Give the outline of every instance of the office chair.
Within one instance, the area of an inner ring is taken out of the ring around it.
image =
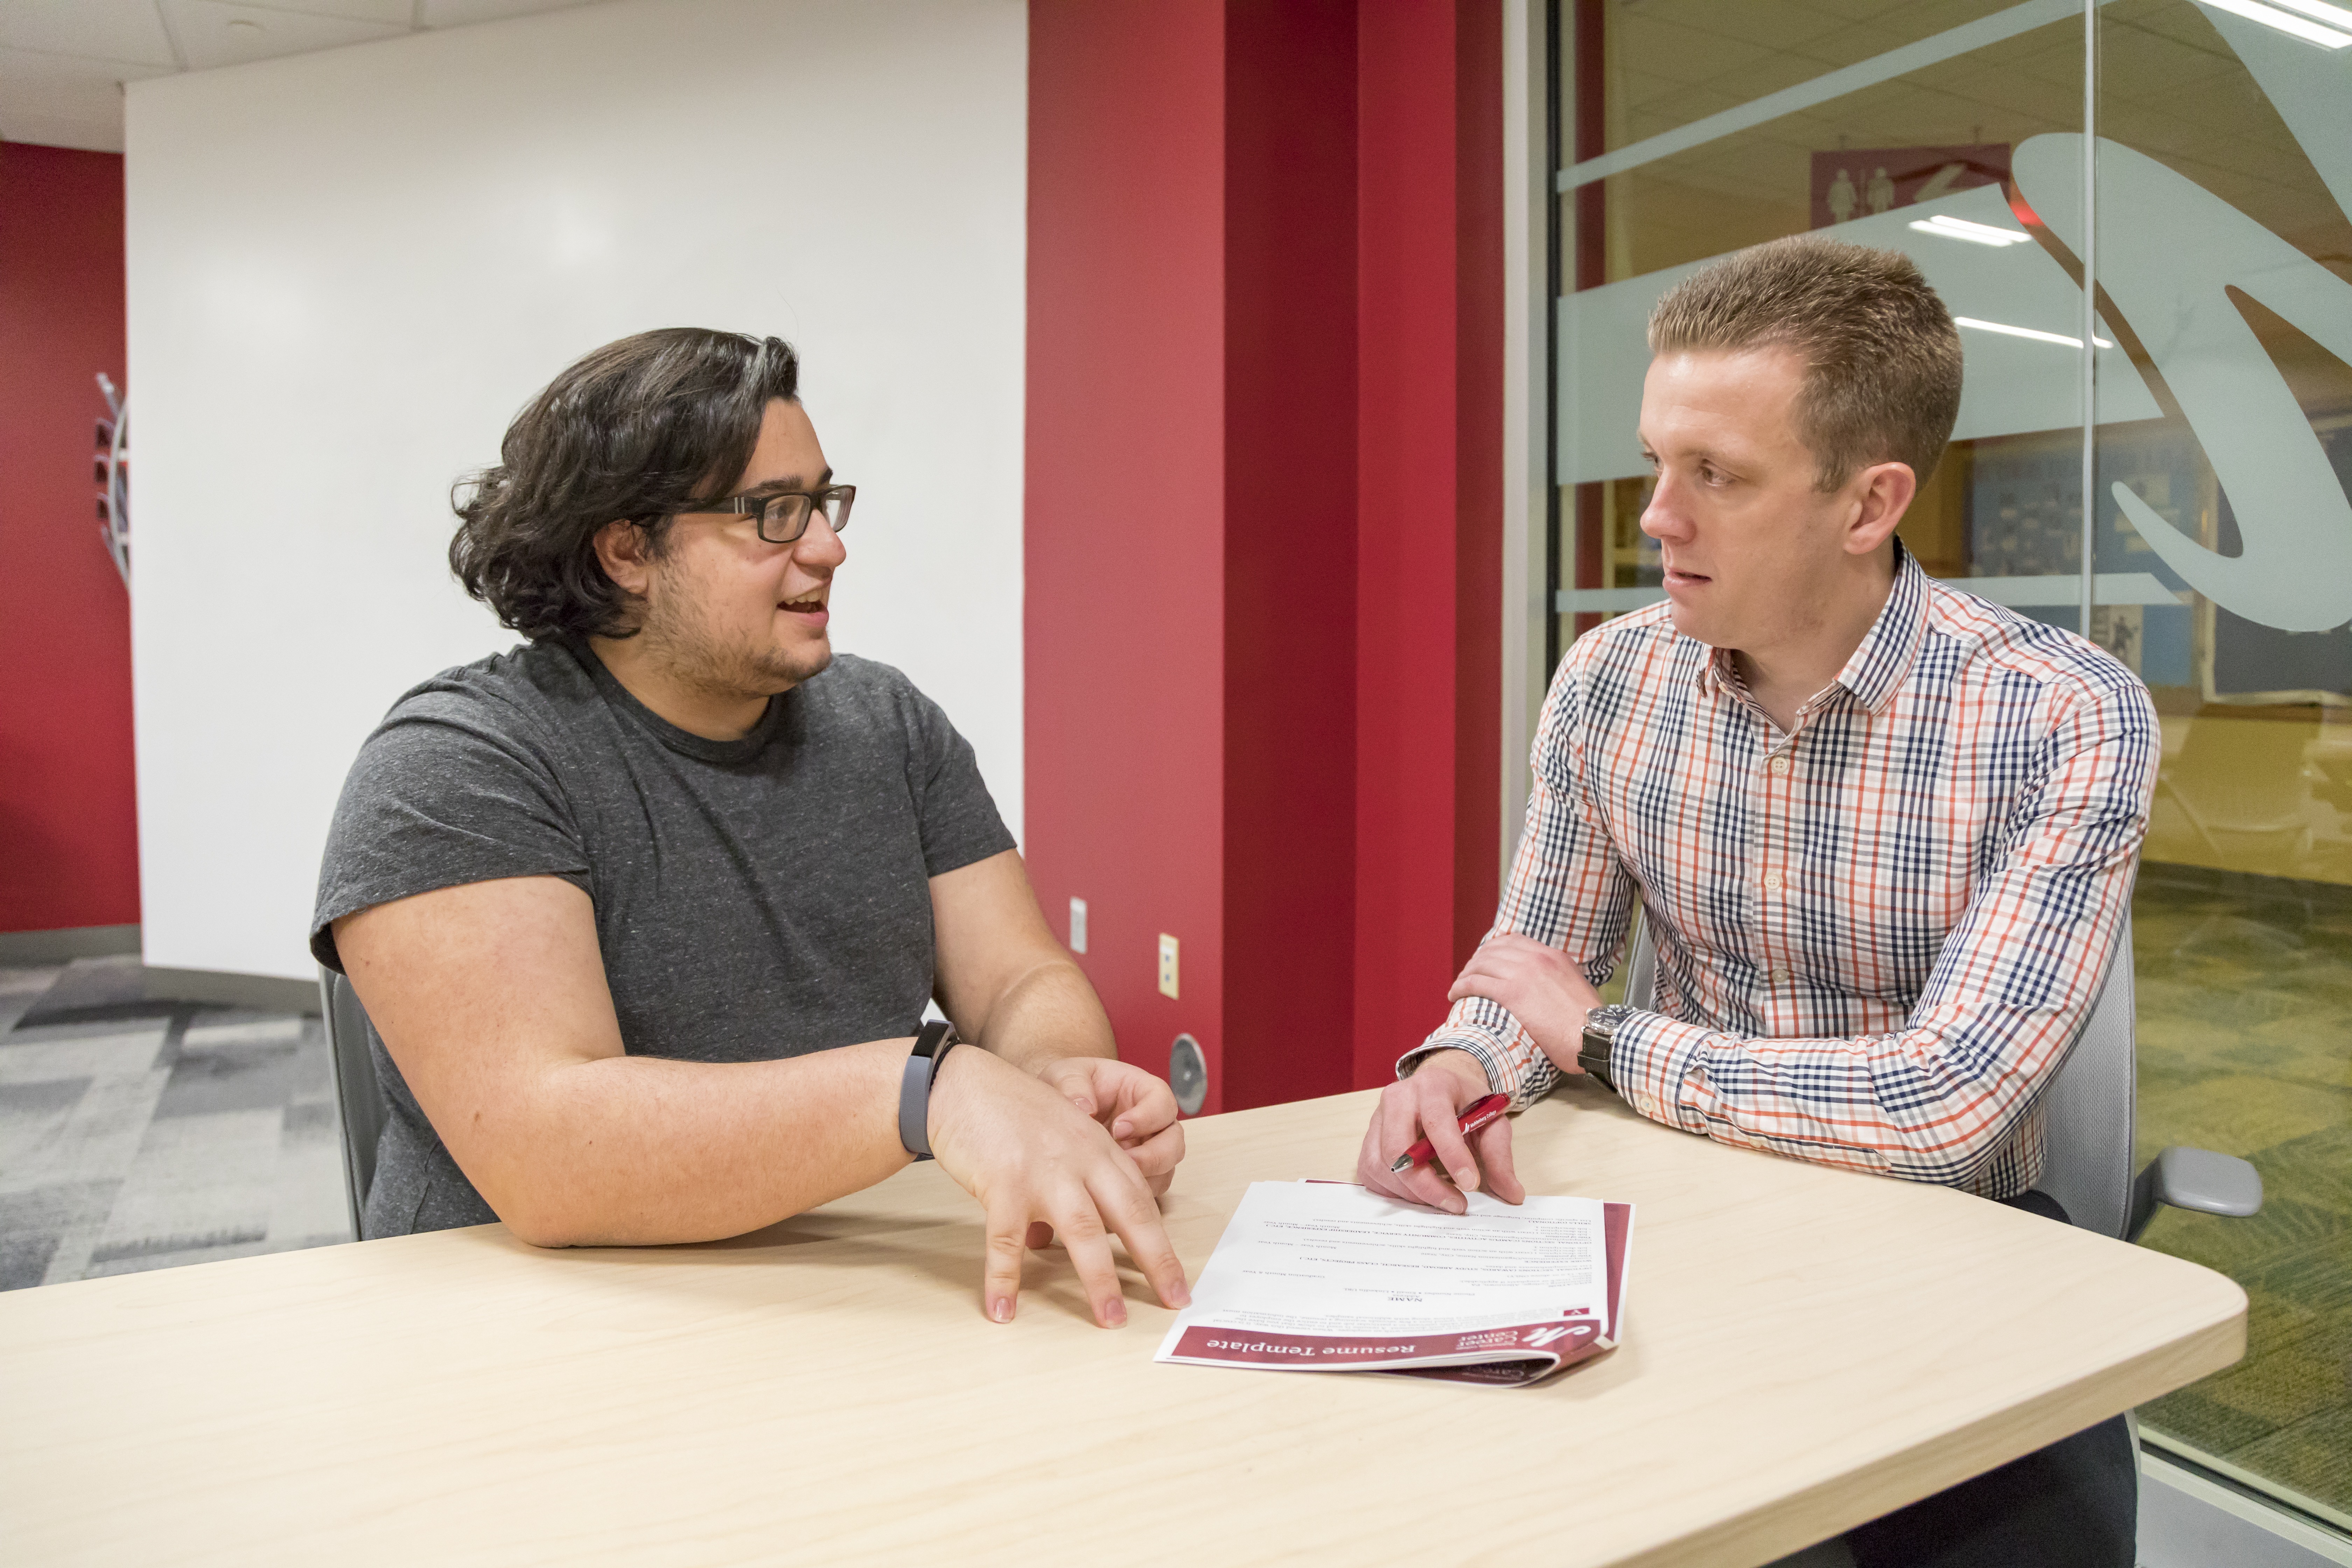
[[[342,1129],[348,1205],[354,1240],[362,1237],[361,1217],[372,1183],[385,1112],[385,1103],[372,1054],[374,1028],[345,975],[321,967],[319,973],[324,1023],[330,1046]]]
[[[2239,1218],[2257,1213],[2263,1201],[2260,1174],[2248,1162],[2210,1151],[2179,1146],[2166,1149],[2135,1177],[2132,1173],[2136,1109],[2136,1005],[2131,921],[2126,910],[2095,1002],[2045,1093],[2045,1162],[2037,1188],[2058,1201],[2074,1225],[2116,1238],[2136,1242],[2160,1205]],[[1637,917],[1626,973],[1625,1004],[1647,1009],[1654,1001],[1656,956],[1644,920]],[[1853,1559],[1843,1535],[1778,1560],[1767,1568],[1853,1568]],[[2137,1414],[2127,1413],[2134,1448],[2137,1447]]]
[[[2135,1011],[2131,922],[2126,914],[2096,1000],[2045,1093],[2046,1159],[2038,1186],[2063,1206],[2074,1225],[2127,1241],[2137,1241],[2160,1205],[2236,1218],[2252,1215],[2262,1206],[2260,1173],[2242,1159],[2187,1146],[2168,1147],[2135,1176],[2132,1171],[2136,1117]],[[1627,973],[1626,1005],[1647,1009],[1654,998],[1656,956],[1644,920],[1636,926]]]

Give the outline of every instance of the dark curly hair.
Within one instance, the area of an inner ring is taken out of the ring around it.
[[[593,539],[606,523],[628,520],[645,531],[649,552],[659,556],[671,517],[735,479],[751,459],[769,401],[796,398],[798,363],[793,348],[778,338],[673,327],[642,333],[598,348],[567,368],[518,416],[504,435],[500,462],[458,483],[451,496],[460,523],[448,550],[451,568],[469,595],[488,605],[505,626],[534,641],[560,636],[632,636],[634,599],[609,578],[595,555]]]

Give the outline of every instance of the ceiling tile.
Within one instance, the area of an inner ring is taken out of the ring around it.
[[[1839,29],[1844,23],[1789,0],[1739,0],[1738,5],[1709,4],[1696,5],[1685,3],[1676,6],[1658,6],[1649,14],[1703,31],[1714,33],[1771,47],[1784,48]]]
[[[0,47],[86,56],[168,68],[175,66],[168,37],[152,0],[0,0]]]
[[[159,66],[134,61],[99,58],[84,55],[61,54],[13,47],[0,47],[0,83],[5,83],[11,94],[61,84],[97,84],[110,86],[122,81],[173,73],[174,68],[168,62]]]
[[[248,8],[289,14],[373,22],[408,30],[413,20],[414,0],[239,0]]]
[[[121,81],[170,74],[173,68],[0,47],[0,137],[9,141],[117,152],[122,147]]]
[[[426,27],[446,27],[562,9],[573,8],[595,0],[424,0],[422,20]]]
[[[409,31],[406,26],[289,11],[222,0],[162,0],[191,68],[209,68],[400,36]]]

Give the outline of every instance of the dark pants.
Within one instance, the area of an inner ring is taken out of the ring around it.
[[[2136,1551],[2137,1464],[2126,1420],[2118,1416],[1850,1531],[1845,1539],[1860,1568],[2132,1568]],[[2044,1194],[2030,1191],[2009,1205],[2065,1223],[2063,1208]]]

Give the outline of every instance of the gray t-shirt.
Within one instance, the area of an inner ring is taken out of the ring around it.
[[[933,988],[934,940],[928,879],[1013,847],[964,742],[940,710],[893,668],[848,656],[778,698],[746,738],[714,742],[672,726],[633,699],[584,644],[550,640],[446,671],[404,694],[362,746],[337,805],[322,867],[310,946],[320,963],[340,969],[331,922],[373,905],[448,886],[519,876],[558,876],[588,892],[624,1046],[630,1054],[714,1062],[774,1059],[915,1031]],[[372,1046],[388,1110],[362,1226],[370,1237],[488,1222],[497,1217],[450,1157],[379,1041]]]

